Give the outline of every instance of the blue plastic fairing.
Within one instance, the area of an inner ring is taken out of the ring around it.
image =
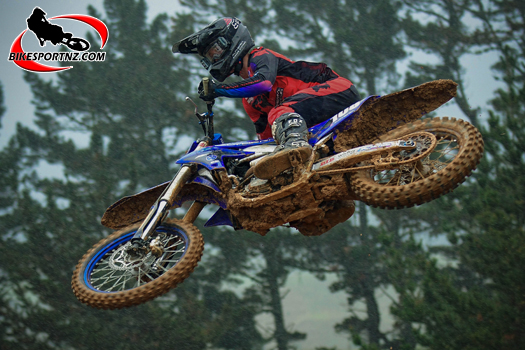
[[[246,152],[242,150],[252,146],[275,143],[274,139],[268,139],[266,140],[261,140],[247,141],[223,144],[216,145],[203,148],[197,151],[193,151],[185,155],[178,160],[177,160],[176,164],[184,164],[193,163],[199,164],[205,167],[209,170],[213,170],[221,168],[224,168],[224,157],[232,157],[241,158],[254,153],[255,152]]]
[[[233,227],[235,227],[231,220],[229,215],[227,211],[222,208],[219,208],[215,213],[203,226],[208,227],[226,225]]]
[[[222,144],[222,136],[219,134],[215,134],[214,145],[195,151],[198,143],[195,141],[190,149],[190,151],[175,163],[180,164],[196,163],[203,166],[210,170],[213,170],[225,167],[224,162],[225,157],[243,158],[254,153],[243,151],[245,149],[252,146],[271,144],[276,142],[272,139],[246,141]],[[371,96],[359,101],[343,110],[324,122],[308,129],[313,136],[308,141],[312,145],[316,144],[322,138],[335,131],[344,131],[351,127],[354,118],[362,107],[367,105],[378,99],[380,96]],[[336,133],[333,135],[335,140]]]
[[[314,145],[318,141],[330,133],[334,132],[335,130],[340,131],[344,131],[351,127],[353,120],[359,109],[366,105],[367,105],[376,100],[380,96],[370,96],[346,108],[340,112],[324,122],[314,126],[308,130],[314,135],[309,140],[310,145]]]

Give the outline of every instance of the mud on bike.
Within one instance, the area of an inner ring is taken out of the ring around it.
[[[314,150],[308,159],[301,159],[301,153],[291,152],[289,156],[291,167],[273,178],[266,180],[256,178],[253,173],[253,166],[277,147],[273,139],[224,143],[221,135],[214,131],[213,103],[208,104],[208,112],[196,114],[205,136],[193,142],[187,153],[175,162],[181,166],[172,180],[141,192],[121,199],[109,207],[102,218],[102,224],[116,231],[93,246],[79,261],[72,278],[72,289],[80,301],[95,308],[112,309],[141,304],[167,292],[186,279],[196,267],[203,253],[204,242],[200,231],[192,224],[206,204],[218,208],[203,226],[229,225],[235,229],[245,229],[264,235],[273,227],[287,225],[308,236],[319,236],[354,214],[356,200],[377,208],[398,209],[423,204],[450,192],[465,180],[479,163],[483,150],[483,140],[478,130],[466,121],[449,117],[423,118],[427,114],[455,97],[457,84],[450,80],[437,80],[384,96],[370,96],[345,109],[324,122],[309,128],[309,142]],[[192,203],[182,219],[168,218],[168,211],[182,206],[186,202]]]

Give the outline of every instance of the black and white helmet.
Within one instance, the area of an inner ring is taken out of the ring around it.
[[[227,17],[218,19],[211,23],[203,29],[189,36],[174,44],[172,49],[172,53],[197,54],[202,57],[201,62],[211,75],[215,79],[222,82],[234,72],[237,76],[242,68],[242,59],[254,46],[254,42],[246,26],[243,25],[240,20],[234,17]]]

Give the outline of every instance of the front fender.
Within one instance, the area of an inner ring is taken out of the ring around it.
[[[125,197],[108,207],[101,220],[103,226],[113,229],[119,229],[143,220],[148,215],[149,211],[156,201],[162,194],[170,182],[166,182],[134,195]],[[226,199],[216,184],[205,176],[198,175],[190,180],[184,185],[174,201],[171,209],[179,207],[186,201],[199,201],[220,206],[222,208],[226,208]]]

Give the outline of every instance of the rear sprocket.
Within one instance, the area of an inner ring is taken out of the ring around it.
[[[374,207],[387,208],[403,208],[423,204],[451,191],[464,181],[476,167],[481,158],[483,150],[483,141],[480,133],[474,126],[463,120],[446,117],[420,120],[397,128],[382,136],[379,141],[399,139],[409,134],[422,131],[433,134],[438,142],[426,156],[408,164],[400,164],[395,167],[377,167],[356,172],[351,177],[351,186],[362,201]]]

